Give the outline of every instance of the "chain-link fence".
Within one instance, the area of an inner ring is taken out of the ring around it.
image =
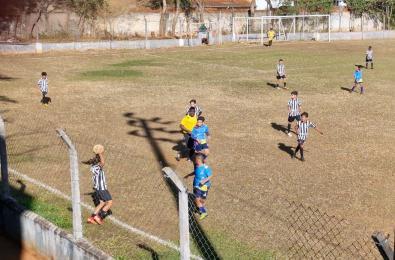
[[[236,183],[223,187],[214,181],[212,189],[216,189],[215,198],[208,198],[209,217],[203,221],[199,221],[193,194],[189,194],[188,214],[192,256],[199,255],[205,259],[379,259],[381,256],[372,238],[373,230],[362,230],[351,222],[315,208],[261,191],[258,186],[256,193],[247,198],[243,192],[244,187]],[[168,164],[165,157],[161,154],[151,131],[166,131],[162,128],[149,128],[148,123],[158,123],[161,119],[154,118],[149,122],[128,112],[128,124],[140,128],[141,133],[131,132],[137,136],[147,138],[156,156],[152,159],[136,155],[131,147],[126,145],[113,144],[86,134],[66,130],[77,150],[79,161],[93,157],[92,146],[97,143],[105,145],[105,169],[109,189],[114,199],[112,222],[132,232],[130,236],[141,236],[148,240],[152,240],[174,249],[178,249],[180,244],[179,208],[178,193],[173,184],[161,172],[162,167]],[[7,119],[7,137],[9,168],[9,181],[12,192],[19,202],[29,208],[44,212],[44,216],[67,230],[72,230],[72,212],[60,209],[70,208],[71,183],[70,178],[70,164],[67,147],[55,131],[59,126],[47,120],[45,108],[41,113],[34,116]],[[81,198],[83,209],[83,219],[88,218],[92,210],[92,181],[88,166],[79,164]],[[116,231],[108,230],[107,236],[117,236]],[[84,235],[89,236],[90,231],[84,223]]]

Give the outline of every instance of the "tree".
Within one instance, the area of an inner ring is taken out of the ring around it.
[[[180,0],[175,0],[175,12],[172,23],[172,33],[173,37],[175,35],[176,27],[179,15],[180,10],[181,2]]]
[[[139,3],[144,6],[148,7],[152,9],[160,9],[160,14],[159,31],[159,35],[162,36],[166,35],[167,15],[167,1],[165,0],[138,0]]]
[[[86,21],[90,21],[92,22],[97,19],[98,16],[100,12],[105,10],[108,6],[107,1],[105,0],[66,0],[67,2],[67,6],[75,13],[79,16],[79,23],[78,23],[80,34],[82,35],[84,31]]]
[[[39,0],[35,2],[35,7],[30,10],[31,13],[38,13],[36,18],[31,28],[30,33],[30,37],[33,38],[33,33],[34,29],[39,21],[41,20],[42,14],[47,15],[55,10],[60,9],[65,6],[65,4],[64,0]]]

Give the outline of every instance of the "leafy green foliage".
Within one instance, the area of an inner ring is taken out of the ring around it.
[[[93,20],[97,18],[98,14],[108,6],[108,4],[106,0],[67,0],[67,4],[70,9],[74,12],[81,18],[85,20]]]

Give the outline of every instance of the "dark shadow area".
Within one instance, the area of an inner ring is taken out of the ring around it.
[[[342,87],[339,89],[349,92],[351,92],[351,88],[343,87]]]
[[[281,132],[286,133],[287,129],[288,128],[284,126],[273,122],[271,124],[272,128],[276,130]]]
[[[19,260],[25,254],[25,250],[22,246],[22,225],[20,221],[20,216],[30,207],[32,207],[34,200],[32,196],[26,193],[26,184],[20,180],[15,181],[20,186],[16,188],[10,185],[10,197],[1,196],[0,211],[1,212],[0,219],[0,241],[1,259]],[[0,182],[1,188],[3,184]]]
[[[154,135],[155,131],[163,133],[174,134],[179,131],[168,130],[163,127],[151,127],[150,124],[168,125],[173,122],[169,121],[163,122],[158,116],[150,119],[146,119],[138,117],[133,112],[127,112],[122,115],[128,119],[127,124],[134,127],[138,127],[138,130],[133,130],[128,132],[129,135],[146,138],[149,143],[158,163],[160,170],[164,167],[169,166],[169,164],[164,155],[158,143],[162,141],[178,144],[179,141],[166,138],[155,138]],[[200,252],[205,259],[220,259],[220,258],[211,242],[199,223],[198,222],[195,216],[195,205],[194,200],[189,197],[189,215],[190,233],[196,244]],[[178,189],[170,179],[165,177],[164,180],[173,195],[178,208]],[[193,196],[191,193],[189,196]]]
[[[129,60],[119,63],[112,64],[111,66],[124,68],[127,67],[147,66],[152,67],[159,66],[163,66],[163,64],[158,62],[154,60]]]
[[[3,95],[0,95],[0,102],[9,103],[18,103],[16,100]]]
[[[47,104],[47,105],[51,103],[52,103],[52,101],[51,97],[47,96],[45,98],[44,96],[41,100],[42,105],[43,104]]]
[[[269,82],[267,82],[267,86],[269,86],[273,88],[276,88],[277,86],[277,84]]]
[[[0,74],[0,81],[10,81],[16,79],[11,77],[10,77]]]
[[[136,245],[138,246],[138,247],[150,253],[151,255],[151,259],[154,260],[159,260],[159,256],[157,252],[153,249],[147,245],[145,244],[140,243]]]
[[[289,154],[290,156],[293,155],[294,151],[293,152],[293,148],[292,146],[288,146],[283,143],[279,143],[278,146],[279,149]]]

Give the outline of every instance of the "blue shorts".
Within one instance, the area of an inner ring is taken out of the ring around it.
[[[207,198],[208,194],[208,190],[206,191],[204,191],[196,187],[193,188],[193,193],[196,198],[208,199]]]
[[[200,144],[196,142],[194,146],[194,150],[197,152],[200,152],[201,151],[209,148],[207,143],[201,144]]]

